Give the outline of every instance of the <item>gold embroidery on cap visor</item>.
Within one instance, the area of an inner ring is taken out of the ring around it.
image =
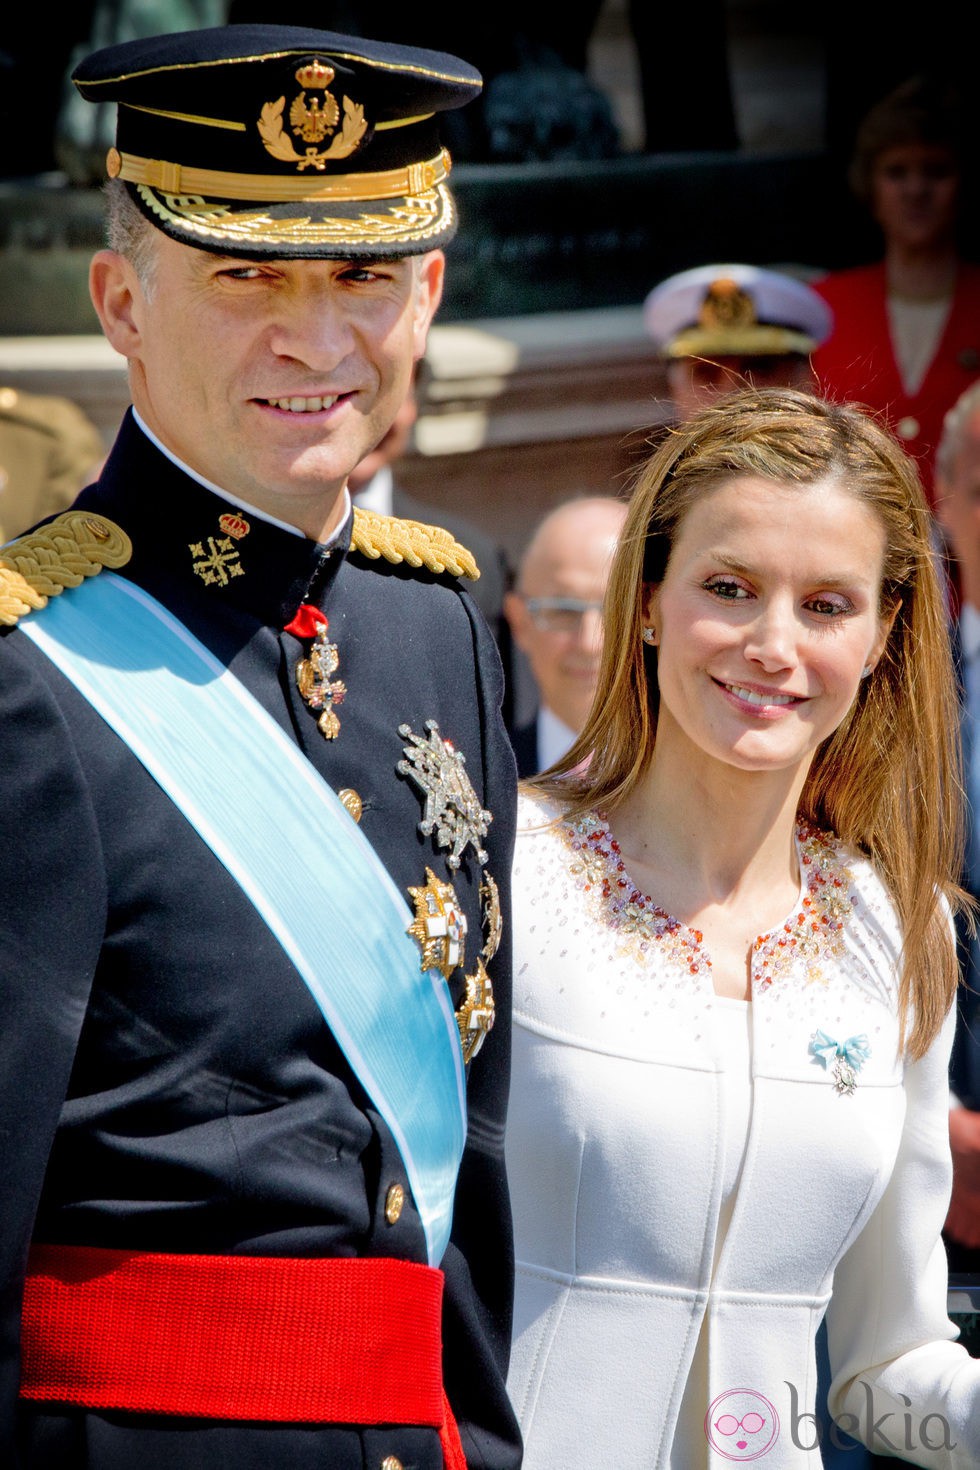
[[[179,236],[224,246],[252,247],[271,246],[306,248],[313,246],[366,248],[421,244],[444,235],[456,225],[455,207],[448,189],[442,183],[435,188],[392,204],[387,213],[366,213],[317,219],[308,214],[278,218],[265,211],[234,211],[226,204],[209,201],[199,196],[158,194],[144,184],[136,187],[144,207]]]
[[[757,324],[735,329],[724,327],[717,328],[693,327],[675,338],[666,350],[666,355],[672,358],[724,356],[766,356],[790,353],[808,354],[815,350],[816,340],[802,332],[774,325]]]

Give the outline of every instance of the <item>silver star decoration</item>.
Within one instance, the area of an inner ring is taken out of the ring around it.
[[[835,1089],[839,1096],[852,1096],[855,1091],[857,1079],[857,1074],[854,1068],[843,1058],[838,1057],[835,1061],[832,1071]]]
[[[483,865],[488,857],[482,845],[493,815],[481,806],[465,769],[465,756],[440,735],[438,724],[429,719],[424,726],[429,733],[427,740],[413,733],[408,725],[399,725],[399,735],[411,742],[404,747],[405,759],[398,762],[397,771],[411,778],[425,795],[425,809],[419,828],[424,835],[435,833],[437,845],[451,849],[446,859],[447,867],[456,871],[468,846],[472,846],[478,863]]]

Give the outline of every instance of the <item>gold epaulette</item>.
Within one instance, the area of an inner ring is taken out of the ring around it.
[[[405,519],[383,515],[355,506],[351,548],[374,560],[382,557],[393,564],[405,562],[414,567],[424,566],[434,572],[466,577],[471,580],[479,580],[480,572],[473,555],[443,528]]]
[[[117,568],[127,564],[132,554],[132,543],[124,531],[113,522],[101,516],[71,509],[43,526],[11,542],[0,550],[0,625],[12,626],[25,614],[44,607],[50,597],[57,596],[67,587],[75,587],[104,568]]]

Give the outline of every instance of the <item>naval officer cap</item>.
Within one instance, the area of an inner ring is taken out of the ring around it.
[[[451,160],[439,141],[437,115],[474,99],[482,85],[480,74],[464,61],[448,54],[299,27],[238,24],[138,39],[93,52],[73,70],[72,81],[87,101],[117,103],[116,141],[107,158],[107,175],[122,180],[143,214],[169,237],[200,248],[247,257],[390,258],[421,253],[444,245],[456,231],[455,205],[446,184]]]
[[[646,298],[643,310],[644,326],[665,358],[809,354],[829,336],[834,321],[829,307],[817,292],[794,276],[748,264],[705,265],[673,275],[658,284]]]

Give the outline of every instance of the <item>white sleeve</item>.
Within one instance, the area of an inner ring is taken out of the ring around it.
[[[980,1465],[980,1362],[954,1341],[956,1331],[947,1314],[947,1263],[941,1232],[950,1196],[952,1172],[948,1128],[948,1066],[956,1020],[955,1005],[926,1056],[905,1068],[906,1119],[891,1179],[869,1222],[837,1266],[827,1321],[832,1380],[829,1396],[830,1412],[842,1429],[885,1458],[904,1459],[929,1470],[976,1470]]]

